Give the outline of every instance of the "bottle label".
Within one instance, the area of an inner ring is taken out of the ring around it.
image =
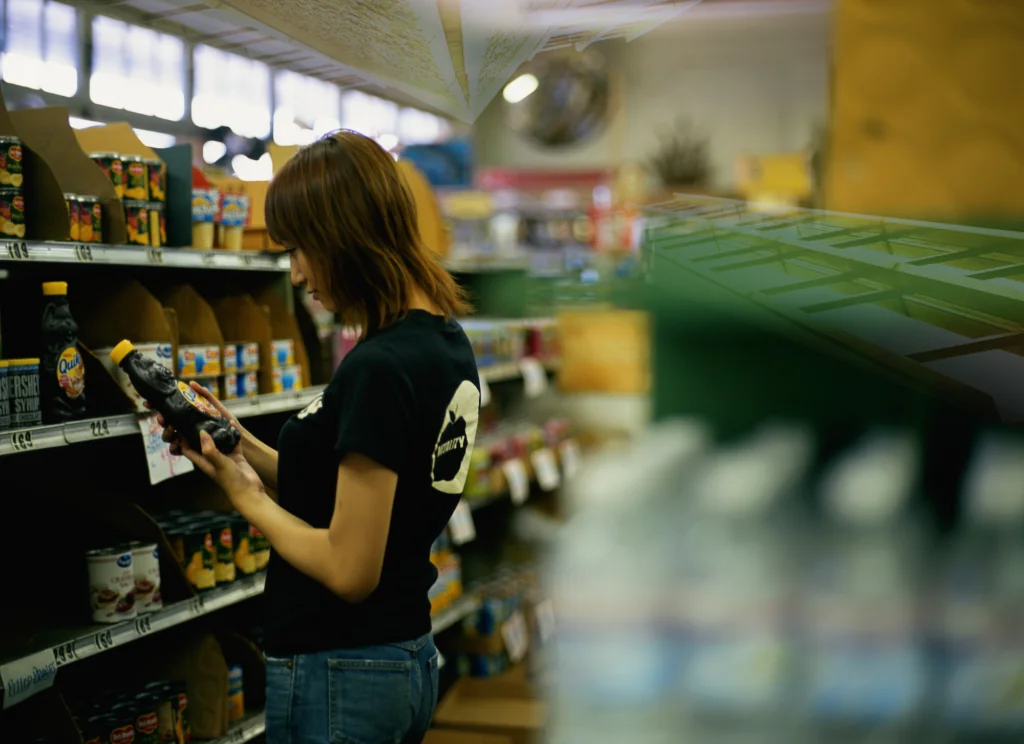
[[[84,391],[84,366],[79,353],[76,347],[70,346],[63,350],[57,361],[57,375],[59,384],[68,398],[77,399]]]
[[[178,386],[179,390],[188,403],[202,412],[215,417],[220,417],[219,412],[205,400],[206,399],[199,395],[186,383],[182,381],[178,381]]]

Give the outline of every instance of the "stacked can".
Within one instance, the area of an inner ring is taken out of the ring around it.
[[[296,364],[294,344],[293,339],[279,339],[272,341],[272,374],[273,378],[272,391],[278,393],[302,389],[302,371],[300,366]]]
[[[166,245],[166,165],[157,158],[146,158],[135,155],[125,155],[115,152],[95,152],[88,155],[104,172],[110,180],[117,196],[122,202],[126,224],[126,242],[131,245],[158,247]],[[93,235],[96,231],[96,213],[99,209],[98,202],[94,208]],[[74,209],[69,205],[69,213]]]
[[[266,567],[269,560],[269,542],[238,513],[225,514],[213,512],[191,513],[171,510],[155,518],[167,536],[177,561],[184,570],[189,583],[196,591],[201,592],[234,582],[238,577],[251,575]]]
[[[245,398],[259,395],[258,373],[260,362],[260,353],[259,344],[255,342],[233,342],[225,345],[224,362],[223,368],[224,374],[223,392],[225,399]]]
[[[22,159],[23,153],[21,140],[14,136],[0,136],[0,232],[6,238],[25,238],[25,201],[22,189],[24,176]]]

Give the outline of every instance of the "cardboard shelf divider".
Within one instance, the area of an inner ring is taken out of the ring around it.
[[[309,370],[309,358],[299,326],[295,317],[289,310],[286,303],[279,290],[280,282],[265,285],[255,296],[257,302],[269,308],[269,314],[273,339],[291,339],[294,345],[295,363],[302,368],[303,385],[308,388],[311,384]],[[261,347],[261,370],[268,383],[272,383],[272,358],[269,345],[265,353]],[[269,386],[265,391],[261,380],[261,392],[273,392]]]
[[[33,153],[32,172],[25,172],[26,193],[30,198],[26,210],[29,221],[29,235],[35,239],[68,240],[69,224],[63,193],[70,193],[94,196],[100,199],[103,210],[103,243],[122,244],[126,241],[124,213],[113,186],[97,165],[86,155],[68,121],[69,111],[64,107],[45,107],[19,110],[11,113],[10,119],[28,149]],[[52,182],[45,177],[47,169],[53,177]]]

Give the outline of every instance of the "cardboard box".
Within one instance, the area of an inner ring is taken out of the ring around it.
[[[462,679],[455,683],[436,711],[434,718],[435,725],[443,729],[452,729],[477,734],[505,737],[514,744],[533,744],[540,741],[542,730],[547,720],[547,704],[534,698],[532,688],[514,673],[487,680]]]

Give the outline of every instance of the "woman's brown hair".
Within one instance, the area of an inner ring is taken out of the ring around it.
[[[418,285],[446,316],[463,315],[470,309],[461,288],[425,246],[418,230],[416,206],[411,192],[391,155],[371,139],[355,132],[344,130],[327,135],[297,152],[272,179],[266,197],[266,220],[270,239],[290,250],[300,249],[327,279],[323,290],[333,299],[344,322],[360,328],[364,336],[401,319],[408,308],[412,285]]]

